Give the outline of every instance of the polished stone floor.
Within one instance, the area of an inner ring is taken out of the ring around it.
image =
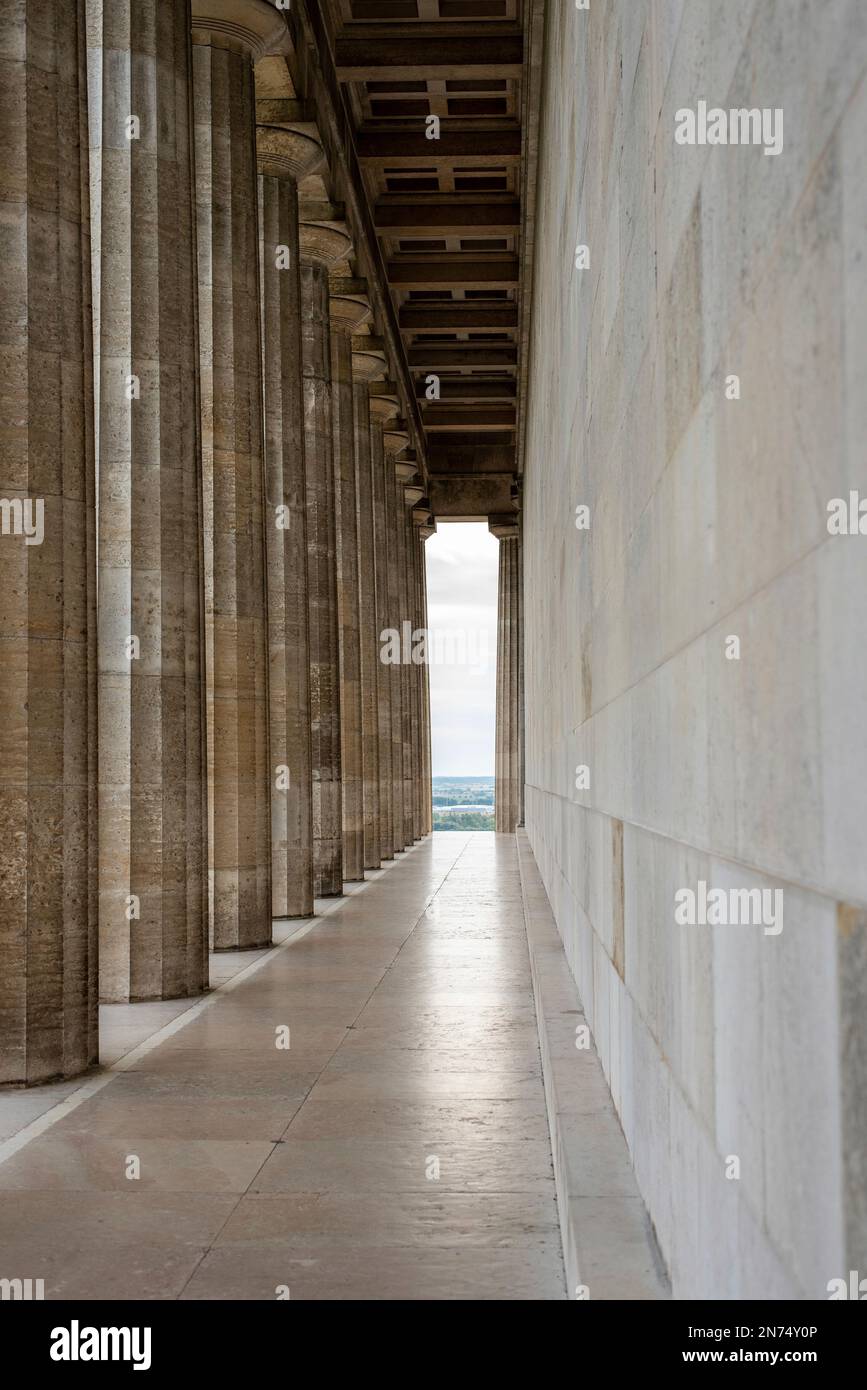
[[[0,1277],[44,1278],[47,1298],[210,1299],[564,1299],[566,1291],[514,837],[440,832],[413,848],[311,924],[289,924],[294,934],[274,949],[220,964],[222,985],[197,1005],[127,1006],[105,1059],[111,1067],[85,1084],[0,1095],[0,1211]],[[135,1010],[150,1010],[145,1023],[136,1023]]]

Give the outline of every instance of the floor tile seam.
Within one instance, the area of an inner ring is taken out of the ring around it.
[[[522,1234],[492,1232],[482,1239],[462,1241],[450,1233],[443,1232],[438,1240],[433,1238],[436,1232],[426,1229],[418,1231],[412,1236],[402,1236],[397,1232],[388,1232],[379,1240],[370,1232],[327,1232],[320,1235],[313,1232],[306,1232],[297,1236],[271,1236],[230,1238],[211,1248],[224,1251],[233,1249],[242,1250],[246,1246],[271,1246],[277,1249],[292,1243],[300,1247],[349,1250],[408,1249],[419,1251],[429,1248],[440,1250],[474,1251],[519,1250],[526,1242],[555,1242],[560,1230],[540,1225]]]
[[[427,1188],[415,1187],[389,1186],[388,1189],[359,1189],[355,1187],[335,1187],[286,1191],[258,1190],[242,1194],[242,1200],[277,1200],[315,1197],[344,1198],[355,1202],[362,1191],[366,1197],[421,1196]],[[553,1197],[530,1191],[525,1187],[469,1188],[462,1186],[444,1187],[438,1182],[436,1200],[459,1198],[471,1199],[483,1195],[487,1198],[500,1197],[511,1199],[534,1195],[541,1201],[554,1201]],[[7,1189],[3,1195],[43,1197],[51,1193],[65,1197],[68,1191],[74,1192],[77,1197],[90,1197],[101,1200],[121,1196],[121,1189]],[[641,1202],[641,1197],[593,1195],[582,1196],[572,1199],[576,1201],[620,1201]],[[139,1195],[143,1196],[155,1193],[168,1197],[189,1197],[190,1191],[148,1188]],[[135,1238],[124,1232],[115,1237],[100,1230],[98,1240],[122,1245]],[[197,1195],[217,1199],[233,1197],[237,1195],[217,1192],[203,1194],[199,1191]],[[541,1175],[528,1181],[541,1185],[553,1182],[551,1175]],[[200,1244],[195,1240],[181,1240],[177,1244]],[[49,1238],[56,1247],[56,1233]],[[239,1203],[235,1202],[229,1216],[236,1210]],[[158,1240],[157,1244],[171,1243]],[[225,1222],[216,1236],[224,1229]]]

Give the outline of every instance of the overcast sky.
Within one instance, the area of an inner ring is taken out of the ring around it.
[[[445,523],[439,520],[437,532],[425,542],[431,653],[430,677],[432,730],[432,768],[433,776],[494,775],[498,542],[490,533],[486,523]]]

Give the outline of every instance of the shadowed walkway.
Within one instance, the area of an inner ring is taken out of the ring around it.
[[[181,1027],[0,1165],[0,1277],[44,1278],[47,1297],[274,1299],[285,1285],[292,1299],[562,1299],[565,1285],[514,837],[444,833],[427,839],[322,920],[214,997]]]

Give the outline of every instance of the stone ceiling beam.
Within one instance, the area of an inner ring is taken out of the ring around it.
[[[516,397],[516,384],[513,378],[502,378],[486,379],[470,375],[453,378],[441,378],[440,383],[440,400],[445,401],[513,401]],[[427,388],[424,379],[417,381],[417,398],[425,402]]]
[[[378,231],[383,235],[390,233],[403,236],[429,236],[436,233],[447,235],[472,235],[482,232],[488,235],[513,235],[520,226],[520,204],[514,199],[498,202],[464,201],[455,196],[421,201],[417,196],[411,201],[383,198],[376,203],[375,218]]]
[[[449,33],[447,26],[439,23],[428,26],[414,24],[411,31],[395,32],[395,25],[355,25],[338,36],[335,47],[335,61],[340,80],[346,82],[377,80],[483,78],[521,77],[523,60],[523,40],[521,34],[492,32],[498,26],[488,24],[483,30],[467,33],[466,25]]]
[[[369,130],[359,132],[356,138],[358,158],[364,162],[385,163],[398,169],[401,165],[414,166],[421,162],[439,164],[462,160],[474,167],[497,166],[518,163],[521,153],[521,132],[517,127],[491,130],[453,130],[443,126],[439,140],[429,140],[420,121],[416,130]]]
[[[512,302],[497,304],[467,301],[453,301],[449,303],[430,305],[403,304],[399,312],[399,321],[401,329],[408,332],[435,332],[450,333],[478,329],[506,330],[516,328],[518,321],[517,305]]]
[[[494,368],[515,369],[517,360],[517,350],[515,346],[501,346],[475,345],[462,343],[442,346],[425,343],[418,346],[410,346],[408,352],[409,365],[412,370],[469,369],[482,371]]]
[[[444,254],[430,260],[395,260],[388,263],[389,282],[396,288],[436,289],[445,286],[496,289],[511,289],[518,284],[519,267],[516,258],[483,261],[475,260],[460,254],[451,256]]]
[[[443,408],[430,407],[424,414],[424,423],[427,430],[472,432],[478,430],[515,430],[515,407],[501,406],[471,406],[463,407],[456,405]]]

